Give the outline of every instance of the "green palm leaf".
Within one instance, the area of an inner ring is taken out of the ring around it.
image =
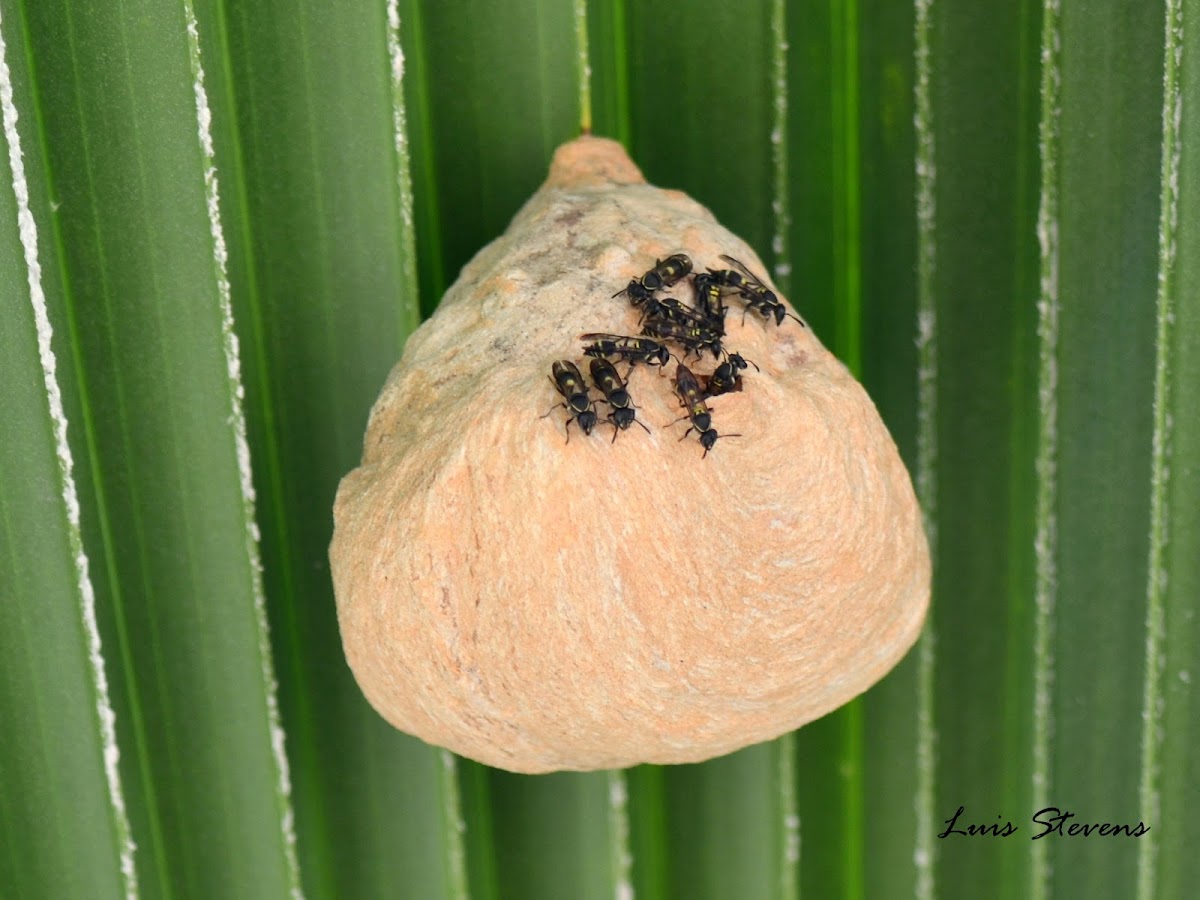
[[[2,288],[0,462],[0,896],[394,897],[948,897],[970,888],[986,897],[1181,897],[1196,880],[1197,708],[1197,362],[1200,352],[1195,276],[1199,0],[984,3],[954,0],[662,4],[659,0],[268,1],[131,0],[113,7],[0,0],[0,284]],[[326,558],[337,479],[357,463],[368,409],[408,335],[475,251],[497,235],[542,179],[554,148],[586,128],[621,141],[652,182],[688,191],[752,244],[819,335],[866,384],[914,474],[936,556],[934,611],[918,649],[866,696],[791,736],[701,765],[531,777],[493,771],[395,733],[364,702],[342,657]],[[1040,807],[1073,812],[1067,823],[1148,823],[1143,837],[1032,837]],[[1016,824],[1013,838],[937,837],[960,805],[963,825]]]

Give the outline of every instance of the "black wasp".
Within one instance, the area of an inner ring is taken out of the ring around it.
[[[659,342],[646,337],[635,337],[604,333],[588,333],[580,336],[580,340],[593,342],[584,347],[584,354],[592,357],[625,359],[631,366],[639,362],[651,365],[665,366],[671,356],[666,346]]]
[[[658,339],[675,341],[688,349],[689,353],[694,353],[699,357],[704,349],[710,350],[718,359],[723,352],[721,345],[721,336],[717,331],[705,324],[699,322],[683,323],[657,317],[648,320],[643,327],[644,333]]]
[[[689,428],[679,440],[685,439],[693,430],[697,431],[699,440],[705,451],[702,458],[706,457],[720,435],[711,426],[711,414],[705,402],[696,376],[681,363],[676,366],[675,381],[675,389],[683,405],[687,410],[687,414],[675,422],[690,419]],[[742,436],[739,434],[727,434],[726,437]]]
[[[724,335],[724,321],[727,308],[722,300],[722,284],[711,271],[706,273],[699,273],[694,277],[695,306],[703,315],[710,326]]]
[[[754,310],[769,320],[773,315],[777,325],[781,325],[785,316],[791,317],[804,326],[803,320],[788,312],[775,293],[771,290],[740,261],[723,254],[720,258],[732,264],[738,271],[726,270],[708,270],[712,277],[722,286],[732,289],[747,302],[747,311]]]
[[[671,286],[690,273],[693,265],[691,259],[685,254],[679,253],[670,256],[663,260],[656,260],[655,265],[638,279],[632,279],[626,288],[613,295],[628,294],[634,306],[638,306],[650,299],[654,292]]]
[[[748,365],[754,365],[756,370],[760,371],[756,364],[747,360],[737,353],[733,353],[715,369],[713,373],[706,380],[703,393],[705,397],[713,397],[730,392],[740,392],[742,388],[742,378],[738,371],[746,369]]]
[[[638,280],[635,279],[630,281],[626,288],[611,296],[615,297],[625,294],[629,296],[631,304],[635,307],[639,307],[645,303],[654,301],[652,292],[644,287]]]
[[[594,402],[589,394],[587,386],[577,367],[570,361],[562,360],[553,362],[551,380],[557,390],[564,398],[566,402],[559,404],[546,413],[542,418],[548,417],[552,411],[560,406],[567,409],[570,414],[566,425],[567,441],[569,444],[569,428],[572,421],[577,421],[584,434],[589,436],[597,421],[597,415],[594,409]]]
[[[642,286],[651,291],[656,291],[673,285],[692,271],[692,261],[686,254],[678,253],[670,256],[663,260],[656,260],[655,266],[644,274],[640,280]]]
[[[687,306],[677,299],[670,297],[665,297],[657,299],[652,299],[646,304],[643,319],[654,319],[665,320],[689,326],[698,326],[717,331],[719,335],[724,335],[723,322],[719,327],[706,316],[703,311]]]
[[[636,421],[648,434],[650,430],[641,422],[637,420],[633,405],[625,384],[613,364],[602,358],[596,358],[591,361],[590,368],[593,383],[603,394],[612,411],[606,420],[614,426],[613,442],[615,442],[618,430],[625,430]]]

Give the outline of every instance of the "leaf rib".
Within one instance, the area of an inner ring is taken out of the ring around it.
[[[772,157],[771,209],[774,224],[771,251],[773,274],[781,290],[791,297],[791,267],[787,237],[790,232],[788,130],[788,50],[786,5],[784,0],[772,0],[770,28],[772,34],[771,83],[773,116],[771,133]],[[797,743],[795,733],[788,733],[776,740],[779,757],[776,772],[779,796],[779,808],[777,824],[779,880],[778,889],[781,900],[797,900],[800,883],[799,802],[796,783]]]
[[[402,306],[399,324],[400,333],[408,334],[420,324],[420,299],[416,262],[416,240],[414,224],[414,200],[404,95],[405,61],[400,32],[399,0],[387,0],[387,45],[392,91],[392,110],[396,159],[395,165],[400,217],[403,224],[399,237],[401,244],[398,249],[401,262],[401,276],[410,289]]]
[[[1032,796],[1034,809],[1044,808],[1049,802],[1053,708],[1054,665],[1052,657],[1055,597],[1057,592],[1056,556],[1057,552],[1057,418],[1058,376],[1057,363],[1059,318],[1058,163],[1060,149],[1061,77],[1059,66],[1059,0],[1045,0],[1043,8],[1042,55],[1042,114],[1039,137],[1042,166],[1038,226],[1041,265],[1038,332],[1039,354],[1039,381],[1035,569],[1034,691]],[[1031,900],[1043,900],[1048,896],[1050,873],[1047,847],[1041,842],[1032,845],[1029,893]]]
[[[95,598],[81,532],[80,507],[73,471],[74,461],[67,438],[67,420],[56,375],[57,364],[52,344],[52,330],[41,280],[37,226],[29,206],[30,200],[5,44],[3,21],[0,15],[0,109],[17,207],[19,231],[38,340],[38,350],[59,471],[60,487],[65,514],[68,545],[74,560],[74,576],[92,681],[97,729],[101,739],[111,818],[126,896],[137,896],[137,884],[133,844],[117,762],[118,754],[115,731],[115,715],[111,704],[95,607]],[[12,560],[11,571],[16,571],[16,561]]]
[[[285,869],[288,875],[291,896],[298,899],[302,894],[290,795],[290,777],[277,696],[277,681],[273,665],[256,520],[255,497],[246,422],[242,401],[243,390],[238,339],[234,331],[231,290],[227,265],[228,256],[220,213],[220,195],[214,145],[210,126],[211,118],[201,53],[199,29],[192,0],[183,0],[195,95],[198,136],[204,161],[204,177],[222,332],[228,375],[230,412],[239,470],[246,553],[252,580],[251,589],[263,686],[263,699],[277,775],[276,791]]]
[[[1181,0],[1166,0],[1165,30],[1160,213],[1158,244],[1156,347],[1150,487],[1151,498],[1147,586],[1146,641],[1142,708],[1141,775],[1139,787],[1140,821],[1157,825],[1161,820],[1161,763],[1165,657],[1167,562],[1171,445],[1172,364],[1176,311],[1176,236],[1179,212],[1178,186],[1181,161],[1181,127],[1183,104],[1179,66],[1184,40],[1184,21]],[[1150,900],[1156,895],[1159,830],[1153,827],[1138,840],[1137,900]]]
[[[936,159],[935,124],[932,112],[932,43],[931,0],[915,0],[915,105],[917,213],[917,429],[916,486],[935,572],[937,563],[937,312],[934,282],[936,271]],[[916,871],[915,897],[919,900],[932,900],[936,896],[934,828],[934,807],[936,767],[936,736],[934,720],[934,673],[936,665],[935,632],[928,623],[917,643],[917,764],[914,803],[917,823],[914,852]]]

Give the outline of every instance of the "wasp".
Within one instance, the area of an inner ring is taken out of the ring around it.
[[[625,294],[629,296],[631,304],[635,307],[639,307],[648,302],[653,302],[653,295],[651,291],[644,287],[640,281],[633,278],[625,288],[611,296],[615,297]]]
[[[625,430],[635,421],[649,434],[649,429],[641,422],[637,420],[635,411],[625,383],[621,378],[613,364],[602,358],[596,358],[591,361],[590,368],[593,383],[603,394],[612,411],[606,420],[614,426],[613,442],[615,442],[618,430]]]
[[[692,271],[692,261],[687,255],[680,253],[668,257],[664,260],[656,260],[655,265],[638,279],[632,279],[627,287],[613,296],[628,294],[634,306],[638,306],[650,299],[653,292],[672,286]]]
[[[774,316],[777,325],[781,325],[785,316],[793,318],[803,326],[803,321],[798,317],[788,312],[775,293],[771,290],[741,262],[726,255],[719,257],[731,264],[739,271],[725,270],[708,270],[717,283],[738,293],[747,303],[746,313],[752,309],[768,319]]]
[[[587,386],[577,367],[570,361],[562,360],[553,362],[551,380],[558,392],[562,395],[566,402],[557,405],[540,418],[544,418],[560,406],[567,409],[570,414],[566,427],[568,444],[569,442],[569,428],[572,421],[577,421],[584,434],[589,436],[597,421],[597,415],[594,409],[594,400],[590,397]]]
[[[698,438],[705,451],[702,458],[706,457],[720,435],[711,426],[711,414],[706,404],[698,381],[695,375],[681,363],[676,365],[675,382],[675,390],[688,414],[675,421],[690,419],[689,428],[679,440],[683,441],[694,429],[698,434]],[[739,434],[727,434],[726,437],[742,436]]]
[[[642,286],[651,291],[656,291],[673,285],[692,271],[693,263],[687,255],[680,253],[669,256],[664,260],[656,260],[655,266],[643,275],[641,281]]]
[[[584,354],[591,357],[604,358],[614,357],[628,361],[631,367],[639,362],[651,365],[666,366],[671,354],[664,344],[646,337],[635,337],[604,333],[588,333],[580,336],[580,340],[593,342],[584,347]]]
[[[671,321],[687,325],[693,325],[710,326],[709,321],[701,312],[685,305],[673,297],[651,298],[645,303],[638,325],[642,325],[647,319],[658,319]]]
[[[670,321],[685,325],[709,328],[716,330],[704,312],[688,306],[673,297],[665,297],[653,300],[646,307],[644,319],[657,319]],[[723,334],[723,329],[719,332]]]
[[[722,284],[711,271],[704,273],[698,273],[693,280],[695,295],[695,307],[701,311],[709,325],[724,335],[724,321],[727,309],[722,299]]]
[[[705,381],[703,393],[705,397],[714,397],[727,392],[742,391],[742,378],[738,371],[746,369],[750,365],[754,365],[756,370],[760,371],[756,364],[747,360],[737,353],[733,353],[723,362],[714,371]]]
[[[700,356],[704,349],[710,350],[717,359],[722,355],[721,335],[703,322],[694,322],[684,323],[662,318],[655,317],[648,320],[644,325],[643,332],[652,337],[665,340],[673,340],[687,348],[689,352]]]

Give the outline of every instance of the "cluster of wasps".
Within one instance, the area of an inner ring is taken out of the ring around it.
[[[735,297],[744,302],[743,320],[752,311],[780,327],[787,316],[802,324],[802,320],[788,312],[776,295],[742,263],[726,255],[719,257],[734,268],[693,273],[692,259],[681,253],[656,261],[655,266],[612,296],[626,296],[640,315],[641,334],[633,336],[604,333],[581,334],[584,355],[591,358],[589,369],[592,382],[611,411],[601,420],[594,399],[578,367],[568,359],[553,362],[550,379],[564,400],[545,414],[544,418],[560,407],[567,410],[567,442],[572,421],[588,436],[599,423],[612,425],[614,443],[617,435],[635,423],[650,433],[645,424],[638,419],[626,383],[632,368],[639,363],[663,368],[675,357],[674,390],[686,412],[671,425],[687,420],[690,424],[680,441],[695,431],[706,456],[720,436],[713,426],[707,399],[742,389],[742,372],[754,363],[721,346],[725,336],[726,298]],[[695,374],[669,349],[669,343],[684,350],[684,359],[710,352],[718,363],[711,374]],[[673,297],[657,295],[690,276],[695,298],[690,306]],[[629,366],[623,379],[614,364],[622,360]]]

